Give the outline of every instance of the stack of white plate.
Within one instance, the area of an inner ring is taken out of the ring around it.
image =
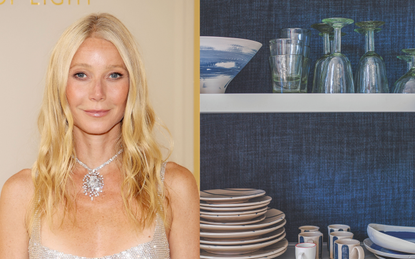
[[[369,238],[365,239],[363,243],[368,250],[376,255],[379,259],[387,258],[391,258],[406,259],[415,258],[415,227],[409,227],[375,224],[368,224],[367,231]]]
[[[266,196],[263,190],[247,188],[227,188],[201,191],[200,196],[200,237],[201,259],[207,259],[228,258],[237,259],[270,258],[276,258],[285,252],[289,243],[285,238],[285,230],[283,226],[286,224],[285,215],[282,211],[267,207],[273,198]]]

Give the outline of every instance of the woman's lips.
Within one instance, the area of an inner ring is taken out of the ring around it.
[[[93,117],[102,117],[108,114],[109,112],[109,110],[84,110],[87,114]]]

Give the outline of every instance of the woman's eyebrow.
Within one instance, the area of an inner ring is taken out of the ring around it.
[[[69,68],[72,68],[76,66],[78,66],[90,68],[92,66],[86,63],[76,63],[70,66],[72,67]]]
[[[123,64],[116,64],[114,65],[108,65],[107,68],[119,68],[126,69],[125,65]]]

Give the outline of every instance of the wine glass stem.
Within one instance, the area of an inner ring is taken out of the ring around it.
[[[374,43],[374,30],[367,30],[366,33],[366,52],[370,51],[374,51],[375,50]]]
[[[328,54],[330,54],[330,44],[329,33],[323,33],[323,50],[325,55]]]
[[[415,69],[415,55],[412,55],[411,57],[411,61],[412,65],[411,63],[411,69]]]
[[[340,53],[341,51],[341,28],[334,28],[334,53]]]

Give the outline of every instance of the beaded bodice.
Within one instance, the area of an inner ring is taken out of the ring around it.
[[[93,259],[133,259],[137,258],[144,259],[169,259],[170,257],[169,245],[166,234],[164,224],[161,218],[157,216],[153,238],[151,241],[135,246],[129,249],[116,254],[115,254]],[[40,218],[37,218],[34,224],[31,237],[29,241],[29,259],[92,259],[90,258],[67,254],[47,248],[41,244],[41,223]],[[164,179],[164,171],[165,165],[163,165],[161,175]]]

